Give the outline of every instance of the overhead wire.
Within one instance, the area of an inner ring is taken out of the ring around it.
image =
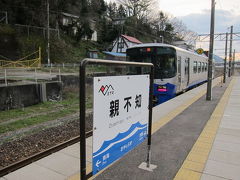
[[[21,8],[30,10],[37,11],[47,12],[47,9],[43,8],[39,7],[40,8],[36,8],[25,6],[11,5],[7,5],[6,7],[11,8],[15,7],[16,8]],[[50,12],[54,14],[62,13],[60,12],[62,11],[51,10],[50,8]],[[43,7],[43,5],[41,6]]]

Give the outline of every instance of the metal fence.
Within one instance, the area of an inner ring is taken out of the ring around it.
[[[62,76],[61,69],[59,68],[54,70],[51,68],[44,69],[44,71],[38,68],[9,68],[3,69],[4,68],[0,69],[0,86],[7,86],[12,84],[16,84],[20,83],[21,84],[25,84],[36,83],[45,81],[61,81],[61,74]]]
[[[14,25],[17,32],[20,33],[27,34],[29,36],[33,34],[39,34],[43,36],[45,39],[47,36],[47,29],[48,28],[44,27],[33,26],[27,25],[16,24]],[[60,39],[60,34],[59,29],[49,28],[51,38],[52,37],[58,37],[56,38]]]
[[[36,51],[20,59],[16,60],[1,60],[0,58],[0,68],[28,68],[37,67],[41,67],[41,48],[39,47],[40,48]]]
[[[56,64],[50,63],[52,64],[42,64],[42,67],[48,67],[52,68],[56,67],[61,68],[76,68],[80,66],[80,63],[60,63]]]

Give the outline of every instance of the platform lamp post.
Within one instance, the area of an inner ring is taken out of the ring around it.
[[[208,69],[208,76],[207,89],[206,100],[208,101],[212,100],[212,70],[213,54],[214,38],[214,28],[215,12],[215,0],[212,0],[211,5],[211,18],[210,35],[210,39],[209,52]]]

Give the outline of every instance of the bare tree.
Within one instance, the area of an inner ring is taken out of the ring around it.
[[[127,12],[127,16],[129,17],[134,16],[139,20],[145,19],[145,17],[147,17],[149,13],[150,7],[153,1],[154,0],[118,0],[117,2],[123,6],[126,10]]]
[[[187,29],[186,25],[180,20],[176,18],[173,18],[171,21],[172,24],[174,28],[176,34],[178,38],[186,41],[188,45],[192,46],[194,47],[196,42],[195,41],[198,35],[197,34],[197,33]]]

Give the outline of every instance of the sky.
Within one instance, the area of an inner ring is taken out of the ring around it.
[[[158,5],[161,10],[174,16],[181,20],[187,27],[189,29],[200,34],[210,34],[210,24],[211,4],[211,0],[203,0],[199,1],[193,0],[158,0]],[[215,33],[223,33],[230,32],[230,26],[234,25],[233,26],[233,32],[240,32],[240,0],[215,0],[216,4],[215,11]],[[214,53],[218,55],[223,57],[224,55],[225,41],[214,41]],[[233,47],[236,51],[238,59],[240,59],[240,41],[233,41]],[[209,43],[205,42],[196,42],[196,48],[200,47],[206,50],[210,49],[209,48]],[[235,35],[234,39],[237,37]]]
[[[156,10],[160,10],[174,17],[176,17],[180,20],[186,25],[188,29],[193,31],[199,34],[210,34],[210,24],[211,4],[211,0],[199,0],[201,1],[193,0],[156,0],[157,2]],[[216,4],[215,13],[215,33],[223,33],[230,32],[230,26],[234,25],[233,26],[233,32],[240,32],[240,0],[215,0]],[[214,41],[214,53],[220,56],[224,56],[224,51],[222,50],[225,46],[225,41]],[[239,60],[240,58],[240,41],[233,41],[233,49],[236,49],[236,52],[239,53]],[[201,47],[206,50],[210,47],[208,43],[201,43],[197,42],[196,48]],[[115,0],[106,0],[107,2],[112,1],[112,2]]]

